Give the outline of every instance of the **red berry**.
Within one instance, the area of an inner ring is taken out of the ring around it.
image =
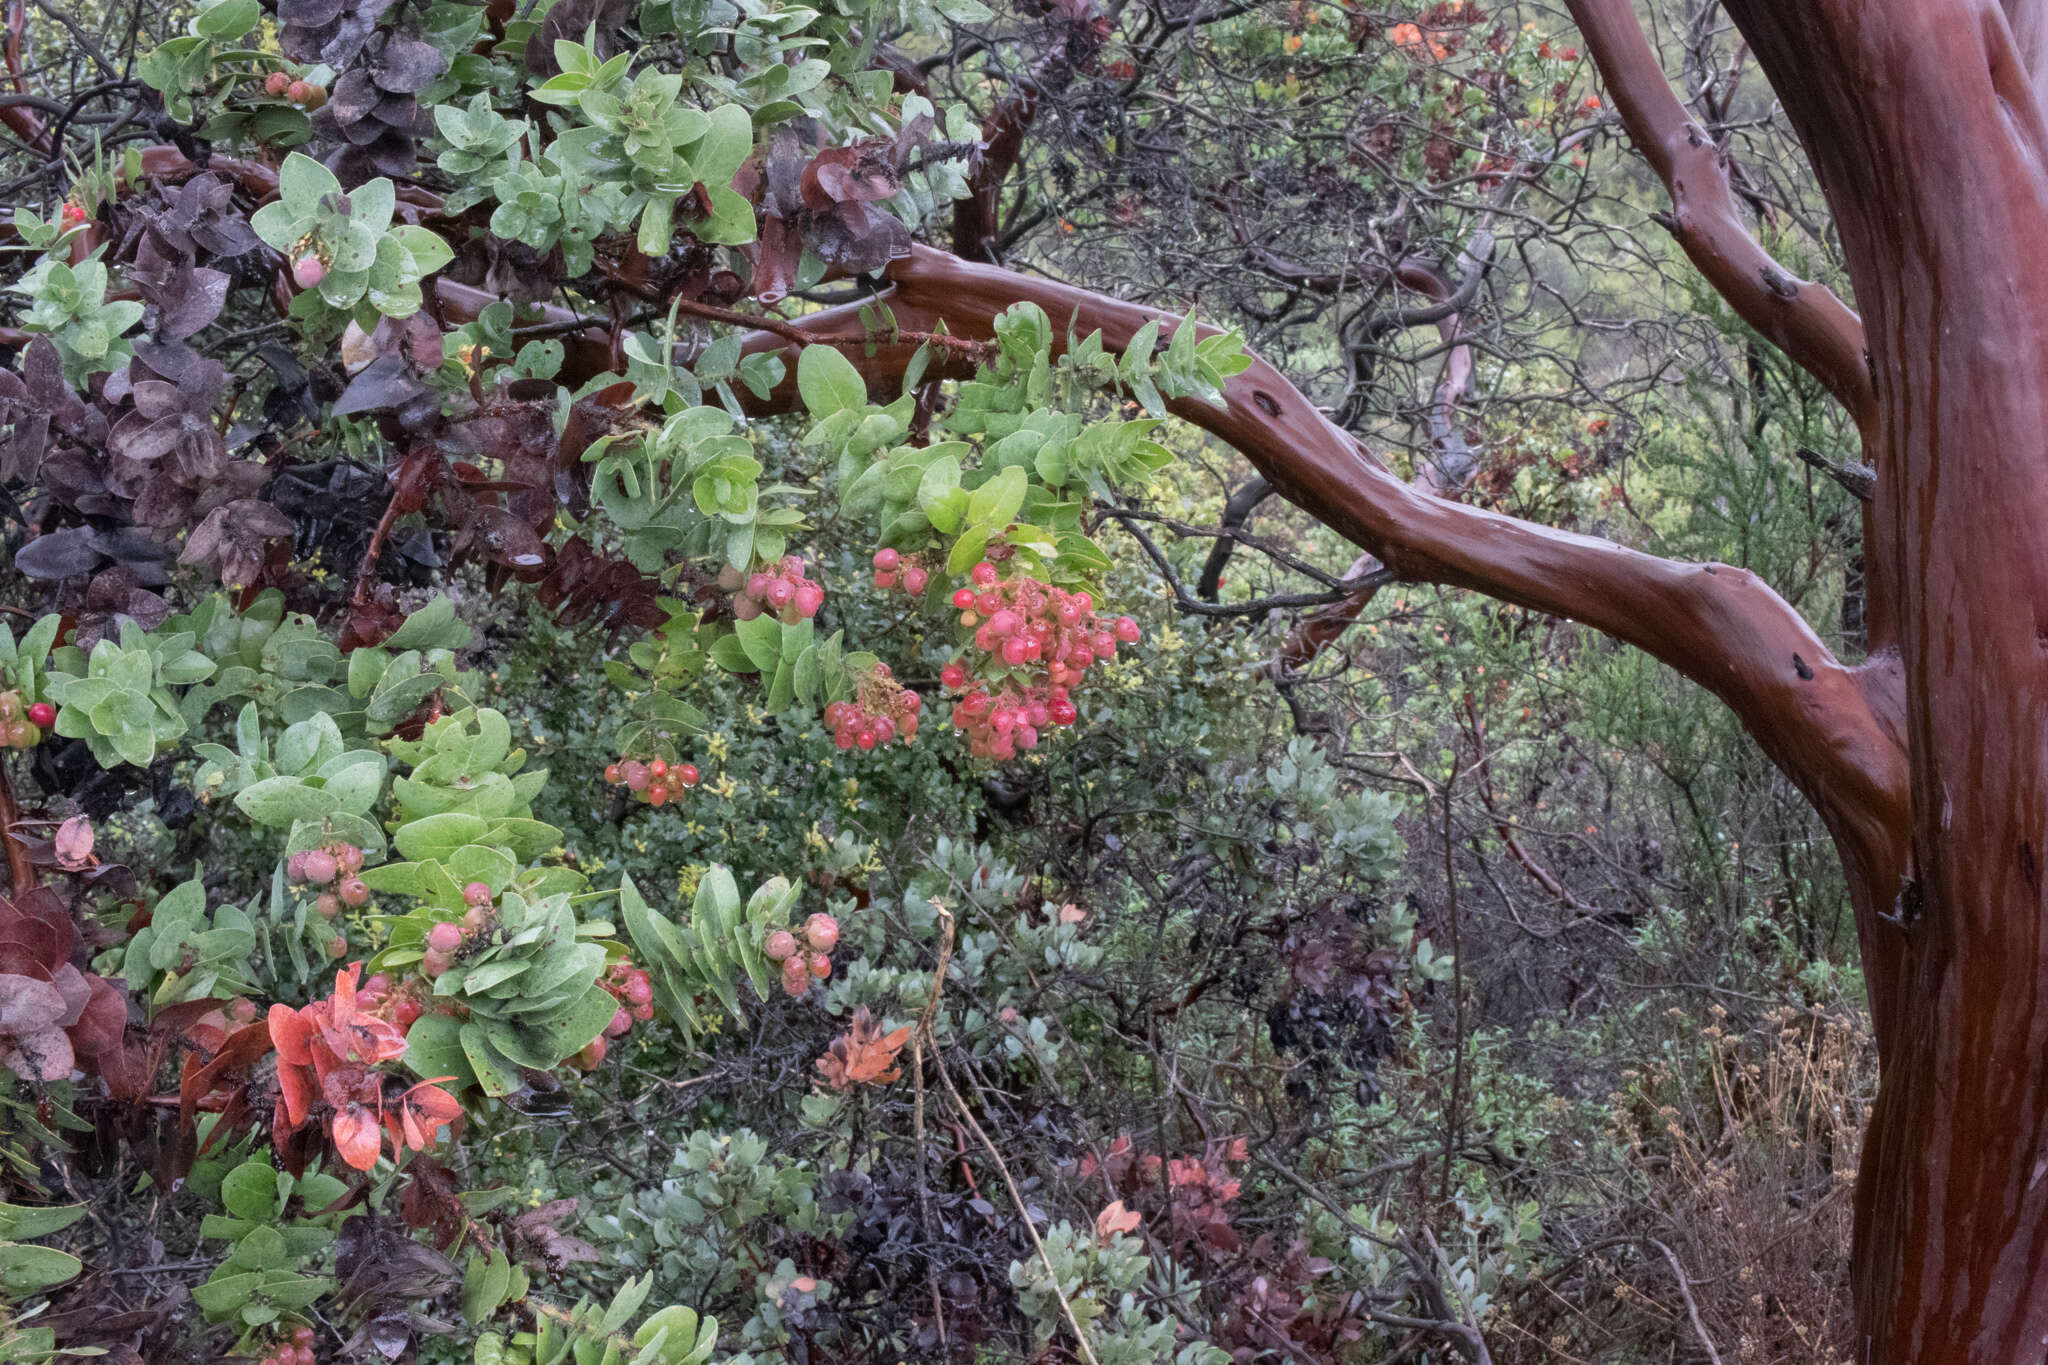
[[[643,1005],[649,1003],[653,997],[651,981],[643,971],[632,976],[627,983],[624,993],[626,1001],[634,1005]]]
[[[898,550],[891,548],[884,548],[877,551],[873,557],[873,565],[877,570],[886,571],[893,571],[899,567],[902,557]]]
[[[658,807],[666,803],[669,793],[665,785],[657,783],[649,787],[646,792],[646,797],[649,805]]]
[[[452,967],[452,958],[449,954],[430,947],[423,955],[421,966],[424,973],[430,977],[439,977]]]
[[[370,897],[370,889],[358,878],[350,877],[341,882],[338,890],[341,903],[351,907],[358,907],[366,903]]]
[[[604,779],[607,784],[618,785],[624,778],[619,764],[614,763],[607,766],[604,772]]]
[[[631,1028],[633,1020],[629,1010],[622,1007],[617,1010],[605,1030],[605,1036],[613,1038],[624,1036]]]
[[[953,606],[960,609],[969,609],[975,605],[975,595],[972,589],[963,587],[954,593],[952,599]]]
[[[324,850],[315,849],[305,853],[301,864],[306,882],[318,885],[325,885],[333,880],[337,872],[337,862],[332,854]]]
[[[665,778],[669,770],[669,766],[665,760],[658,758],[648,764],[649,775],[655,779]]]
[[[48,702],[38,702],[27,707],[27,718],[30,723],[39,728],[47,730],[53,727],[56,719],[56,708]]]
[[[602,1063],[608,1050],[608,1041],[601,1035],[576,1054],[574,1061],[581,1068],[587,1070],[594,1069]]]
[[[912,566],[903,572],[902,581],[905,591],[912,596],[923,596],[930,578],[928,572],[923,568]]]
[[[964,686],[966,681],[966,671],[957,664],[949,664],[942,669],[940,676],[942,685],[950,689],[956,689]]]
[[[801,956],[792,956],[783,963],[783,986],[787,994],[793,997],[802,997],[809,988],[809,972],[805,959]]]
[[[463,940],[462,930],[457,924],[450,922],[442,922],[434,925],[426,936],[430,950],[446,955],[451,955],[461,947]]]
[[[897,577],[893,572],[877,571],[873,577],[874,585],[880,589],[890,589],[896,587]]]
[[[811,976],[821,979],[830,977],[832,966],[830,959],[822,953],[813,953],[808,956],[808,969]]]
[[[285,95],[291,83],[291,77],[283,71],[274,71],[265,79],[264,88],[266,93],[274,97]]]
[[[494,893],[489,885],[480,881],[473,881],[463,887],[463,898],[470,907],[488,907],[494,901]]]
[[[794,934],[785,929],[779,929],[769,935],[764,945],[765,955],[773,961],[784,962],[791,958],[798,950],[798,944]]]
[[[310,1325],[300,1325],[293,1330],[292,1337],[295,1345],[308,1346],[312,1345],[316,1338],[315,1330]]]
[[[994,565],[986,561],[982,561],[973,566],[970,572],[970,578],[974,583],[985,587],[994,584],[997,580],[998,575]]]
[[[811,948],[819,952],[830,952],[838,943],[840,931],[839,924],[833,916],[821,912],[810,915],[804,927],[804,938]]]
[[[1117,619],[1112,627],[1115,638],[1125,643],[1135,642],[1140,636],[1140,628],[1135,620],[1127,615]]]
[[[685,787],[694,787],[700,780],[700,773],[694,765],[687,763],[683,763],[675,771],[676,779]]]
[[[423,1011],[418,1001],[408,996],[399,998],[393,1006],[392,1011],[394,1022],[402,1029],[408,1028],[419,1018]]]
[[[349,950],[348,940],[344,937],[338,935],[327,943],[327,955],[332,959],[338,960],[346,956]]]
[[[358,846],[344,844],[335,846],[332,850],[335,854],[340,871],[345,874],[352,875],[360,871],[364,862],[363,850]]]
[[[294,80],[288,82],[285,93],[288,98],[296,103],[305,103],[309,97],[312,89],[311,84],[302,80]]]
[[[465,935],[477,933],[485,927],[489,919],[488,907],[471,906],[464,914],[460,922],[461,928]]]
[[[324,892],[317,896],[314,905],[315,911],[324,918],[331,919],[337,916],[341,909],[341,903],[338,897],[332,892]]]

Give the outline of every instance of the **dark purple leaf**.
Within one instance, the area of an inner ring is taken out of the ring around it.
[[[58,580],[89,571],[100,563],[101,556],[93,544],[94,533],[91,528],[77,526],[43,534],[32,540],[15,555],[14,566],[17,571],[31,578],[42,580]]]

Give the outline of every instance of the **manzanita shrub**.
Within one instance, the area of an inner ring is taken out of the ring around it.
[[[1149,324],[1118,353],[1028,303],[1001,314],[987,343],[903,331],[878,299],[855,334],[823,337],[755,311],[832,280],[869,280],[964,190],[978,128],[869,63],[878,29],[930,36],[985,15],[973,0],[794,7],[706,0],[386,1],[215,0],[138,66],[176,139],[96,159],[56,207],[16,206],[15,365],[0,377],[0,479],[29,509],[0,629],[0,819],[10,888],[0,904],[0,1179],[26,1201],[0,1209],[0,1360],[45,1359],[66,1349],[23,1305],[82,1271],[72,1253],[34,1244],[72,1224],[37,1156],[65,1148],[203,1213],[191,1259],[209,1264],[169,1359],[451,1359],[668,1365],[779,1356],[831,1320],[834,1286],[810,1265],[731,1245],[762,1217],[822,1245],[853,1227],[846,1198],[740,1136],[691,1136],[666,1183],[588,1211],[470,1178],[497,1142],[567,1111],[649,1029],[676,1066],[705,1063],[771,999],[850,1017],[798,1091],[848,1180],[869,1093],[915,1084],[923,1123],[925,1044],[1000,1066],[1050,1068],[1073,1040],[1034,1011],[1035,971],[1085,972],[1102,960],[1074,905],[1039,904],[1030,879],[951,832],[899,898],[915,949],[886,953],[868,847],[813,823],[810,845],[742,848],[641,881],[578,855],[537,809],[567,789],[678,829],[756,778],[732,758],[732,735],[774,734],[835,773],[938,749],[956,773],[1057,749],[1148,648],[1130,586],[1097,536],[1102,510],[1145,496],[1169,462],[1168,400],[1212,401],[1247,363],[1234,336]],[[1123,1213],[1005,1250],[1030,1350],[1064,1339],[1101,1361],[1222,1361],[1180,1324],[1197,1284],[1170,1254],[1153,1261]],[[540,765],[487,670],[533,607],[604,657],[564,706],[607,717],[604,757],[565,772]],[[1342,808],[1330,789],[1292,830],[1383,876],[1393,843],[1386,809]],[[1383,1034],[1403,974],[1433,961],[1411,933],[1346,1018]],[[741,1290],[757,1304],[730,1340],[683,1295]],[[875,393],[858,360],[880,345],[918,347],[901,380]],[[941,1037],[930,1021],[948,983],[971,998]],[[1308,755],[1270,784],[1287,801]],[[747,885],[728,864],[783,866]]]

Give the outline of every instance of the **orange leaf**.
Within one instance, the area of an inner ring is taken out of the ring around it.
[[[336,1150],[351,1167],[367,1171],[375,1166],[381,1149],[381,1136],[376,1118],[366,1107],[352,1104],[335,1114],[331,1127]]]
[[[1127,1209],[1120,1198],[1106,1206],[1098,1215],[1095,1221],[1096,1235],[1100,1243],[1108,1244],[1115,1236],[1134,1232],[1140,1226],[1141,1216],[1136,1212]]]
[[[864,1005],[855,1012],[848,1033],[834,1039],[816,1065],[825,1084],[836,1090],[844,1090],[855,1084],[883,1084],[899,1079],[898,1055],[913,1031],[907,1026],[885,1035]]]

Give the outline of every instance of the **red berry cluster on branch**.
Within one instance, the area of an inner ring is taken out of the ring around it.
[[[877,663],[867,676],[857,681],[854,700],[833,702],[825,708],[824,719],[838,749],[868,751],[899,739],[906,744],[915,740],[922,704],[921,695],[896,683],[887,664]]]
[[[312,1347],[316,1337],[313,1327],[303,1325],[293,1329],[289,1340],[279,1342],[258,1360],[258,1365],[315,1365],[316,1357]]]
[[[773,614],[787,625],[814,617],[822,605],[826,593],[821,585],[807,578],[803,561],[796,555],[787,555],[777,561],[764,564],[743,579],[729,566],[721,572],[719,584],[735,594],[733,601],[734,615],[741,620],[749,620],[764,614]]]
[[[913,599],[921,597],[929,583],[930,571],[912,558],[907,558],[894,548],[884,548],[875,552],[872,561],[875,569],[874,584],[878,589],[889,590],[899,587]]]
[[[287,99],[305,109],[317,109],[327,102],[327,92],[324,86],[304,80],[282,70],[273,70],[265,78],[261,87],[268,96]]]
[[[331,921],[338,917],[344,908],[361,908],[371,899],[370,889],[358,876],[364,861],[363,849],[352,844],[337,843],[329,846],[290,854],[286,864],[287,877],[294,884],[319,888],[314,900],[314,909],[323,919]],[[346,936],[338,931],[326,943],[326,952],[337,961],[348,954],[349,946]]]
[[[663,805],[686,789],[696,786],[702,780],[699,770],[689,762],[671,763],[658,757],[650,760],[623,759],[605,767],[604,776],[607,785],[624,785],[633,798],[655,807]]]
[[[972,630],[974,651],[942,669],[941,682],[949,689],[966,692],[951,713],[954,727],[967,733],[974,756],[1007,759],[1036,747],[1049,727],[1072,725],[1078,716],[1069,694],[1093,665],[1113,656],[1119,645],[1136,642],[1141,631],[1131,617],[1098,618],[1091,593],[1071,592],[1024,575],[1002,581],[994,564],[983,561],[970,570],[971,585],[957,589],[952,598],[962,626]]]
[[[619,1007],[600,1037],[593,1040],[573,1059],[577,1065],[587,1070],[601,1064],[608,1050],[609,1042],[625,1036],[635,1022],[647,1022],[654,1016],[652,984],[648,974],[626,959],[612,964],[598,984],[618,1000]]]
[[[44,701],[23,706],[19,691],[0,692],[0,746],[22,750],[29,749],[40,743],[44,732],[54,726],[56,715],[55,707]]]
[[[840,930],[837,920],[829,914],[813,913],[800,930],[778,929],[768,934],[762,949],[768,958],[781,964],[784,992],[793,997],[800,997],[808,990],[811,980],[828,978],[833,967],[829,955],[838,942]]]

